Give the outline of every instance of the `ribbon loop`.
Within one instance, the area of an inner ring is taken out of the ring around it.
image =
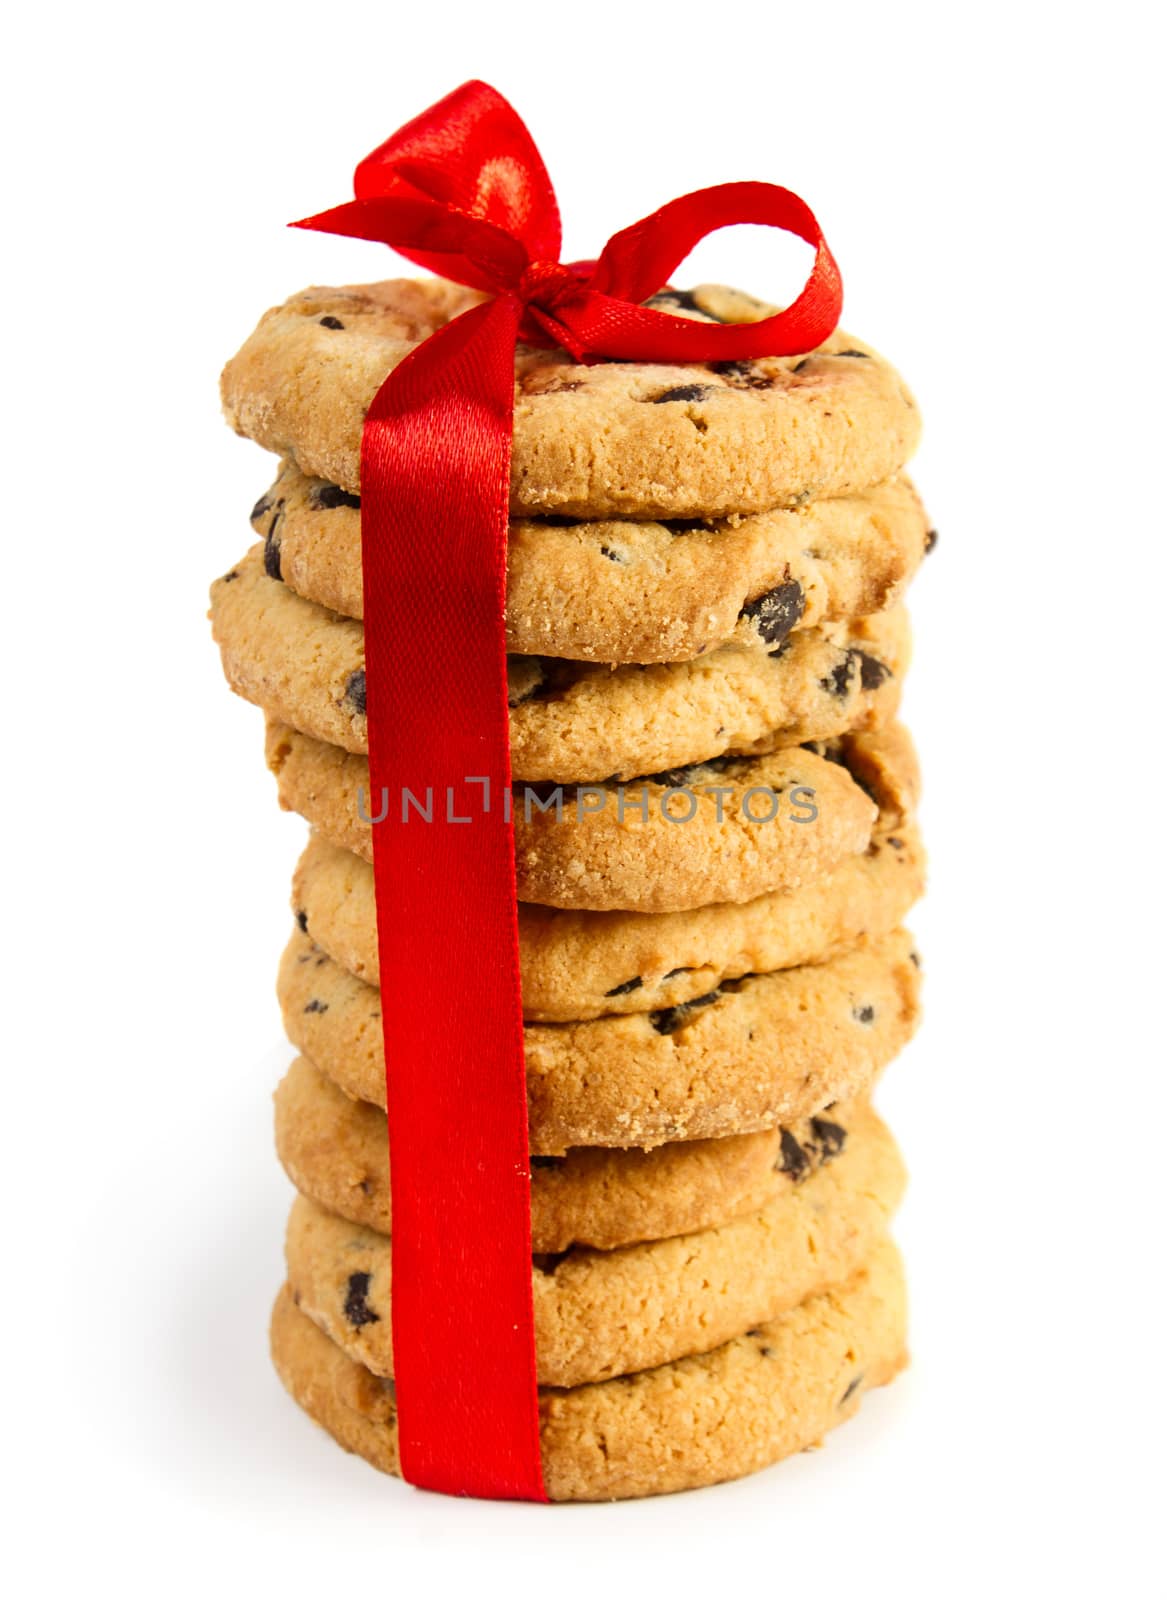
[[[421,195],[453,211],[493,223],[522,244],[527,259],[557,260],[562,246],[558,207],[549,176],[531,134],[510,104],[487,83],[471,81],[455,90],[400,129],[360,163],[354,175],[354,192],[358,200],[401,194]],[[387,238],[401,254],[430,270],[443,271],[432,264],[424,250],[402,248]]]
[[[600,292],[639,303],[657,291],[701,240],[724,227],[747,224],[776,227],[791,232],[829,257],[818,222],[804,201],[789,190],[764,182],[738,182],[699,189],[668,203],[646,217],[613,235],[597,260],[592,286]]]

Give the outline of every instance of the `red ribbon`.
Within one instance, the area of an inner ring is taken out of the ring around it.
[[[386,379],[368,412],[362,440],[361,477],[368,736],[374,817],[387,793],[389,812],[373,831],[392,1183],[394,1363],[402,1473],[417,1485],[453,1494],[543,1500],[532,1310],[529,1162],[512,829],[502,801],[510,782],[504,619],[515,342],[564,347],[577,360],[605,357],[678,364],[800,353],[815,348],[835,327],[841,306],[840,276],[813,214],[794,193],[765,183],[732,183],[684,195],[611,239],[595,263],[561,264],[558,204],[539,153],[519,116],[492,87],[471,81],[407,124],[356,168],[354,200],[295,226],[381,241],[424,268],[492,295],[420,344]],[[803,291],[788,309],[761,322],[730,326],[681,319],[643,306],[706,233],[741,222],[783,227],[815,247],[814,265]],[[401,794],[433,795],[434,820],[403,819]],[[458,822],[470,778],[488,816]]]

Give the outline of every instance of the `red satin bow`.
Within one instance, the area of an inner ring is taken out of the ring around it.
[[[294,225],[382,242],[429,271],[514,302],[525,343],[564,347],[579,361],[588,356],[675,363],[716,361],[798,353],[812,349],[834,330],[842,307],[840,274],[813,213],[795,193],[770,184],[745,181],[698,190],[672,202],[611,238],[596,262],[560,264],[561,232],[556,198],[538,149],[512,107],[490,86],[473,81],[456,90],[394,134],[355,169],[355,200]],[[790,308],[761,322],[724,327],[680,319],[639,304],[660,290],[698,241],[717,229],[747,223],[779,227],[815,246],[815,262],[805,287]]]
[[[678,364],[806,352],[830,335],[841,311],[840,275],[812,213],[795,194],[765,183],[733,183],[690,193],[612,237],[596,262],[563,265],[558,205],[540,155],[519,116],[492,87],[471,81],[407,124],[356,168],[354,201],[294,225],[383,242],[424,268],[494,296],[434,333],[389,375],[368,411],[362,439],[361,481],[368,736],[374,817],[389,808],[373,833],[392,1184],[393,1341],[401,1467],[410,1482],[454,1494],[544,1500],[532,1311],[529,1162],[512,828],[502,798],[510,783],[504,618],[515,342],[564,347],[577,360],[605,357]],[[789,309],[758,323],[725,326],[682,319],[643,306],[703,236],[739,222],[781,227],[815,246],[815,261],[805,287]],[[406,811],[403,789],[430,801],[432,822]]]

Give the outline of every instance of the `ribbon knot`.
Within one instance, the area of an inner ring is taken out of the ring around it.
[[[417,346],[388,376],[368,409],[362,435],[360,490],[370,782],[372,794],[462,794],[468,782],[497,797],[511,784],[504,622],[516,340],[566,348],[577,361],[601,358],[681,364],[807,352],[834,330],[842,301],[838,271],[810,208],[789,191],[764,183],[731,183],[684,196],[613,237],[595,262],[561,265],[561,230],[555,195],[537,148],[514,109],[488,85],[469,82],[398,131],[356,169],[353,201],[296,225],[383,242],[422,267],[489,295]],[[533,1323],[527,1104],[518,949],[513,830],[498,803],[474,826],[407,827],[392,811],[373,831],[380,967],[408,1002],[382,1005],[392,1189],[392,1315],[400,1469],[411,1482],[450,1493],[543,1499]],[[645,305],[705,234],[740,222],[782,227],[809,242],[816,254],[805,288],[785,311],[755,323],[728,325],[676,317]],[[457,618],[461,649],[433,650],[437,616]]]
[[[529,344],[549,346],[563,345],[578,357],[584,353],[570,331],[559,319],[557,312],[571,302],[581,300],[587,292],[579,270],[557,261],[540,260],[532,262],[522,271],[515,290],[524,308],[524,315],[519,326],[519,337]]]
[[[579,274],[570,267],[557,261],[535,261],[523,270],[515,290],[526,306],[553,312],[560,303],[573,296],[578,296],[584,292]]]

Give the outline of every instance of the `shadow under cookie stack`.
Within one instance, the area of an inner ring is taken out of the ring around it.
[[[915,406],[896,373],[873,352],[838,332],[814,355],[702,366],[574,365],[562,351],[518,350],[507,612],[517,886],[531,1149],[532,1272],[544,1479],[552,1500],[600,1500],[654,1494],[735,1478],[814,1444],[905,1365],[905,1285],[888,1227],[905,1183],[899,1152],[869,1101],[878,1076],[915,1030],[920,966],[902,919],[923,888],[915,755],[896,714],[910,646],[902,595],[931,541],[924,512],[902,469],[919,436]],[[285,1027],[299,1054],[275,1094],[278,1155],[297,1190],[286,1237],[287,1275],[271,1324],[275,1365],[293,1398],[340,1443],[390,1473],[398,1470],[390,1304],[390,1197],[364,695],[358,452],[363,414],[388,369],[477,296],[430,279],[303,293],[268,314],[223,375],[224,404],[233,427],[283,458],[277,480],[251,513],[259,543],[212,588],[212,622],[229,685],[267,714],[267,756],[283,804],[313,829],[293,879],[294,928],[277,979]],[[649,303],[679,316],[740,323],[771,311],[734,290],[664,291]],[[435,648],[456,648],[457,618],[435,618]]]

